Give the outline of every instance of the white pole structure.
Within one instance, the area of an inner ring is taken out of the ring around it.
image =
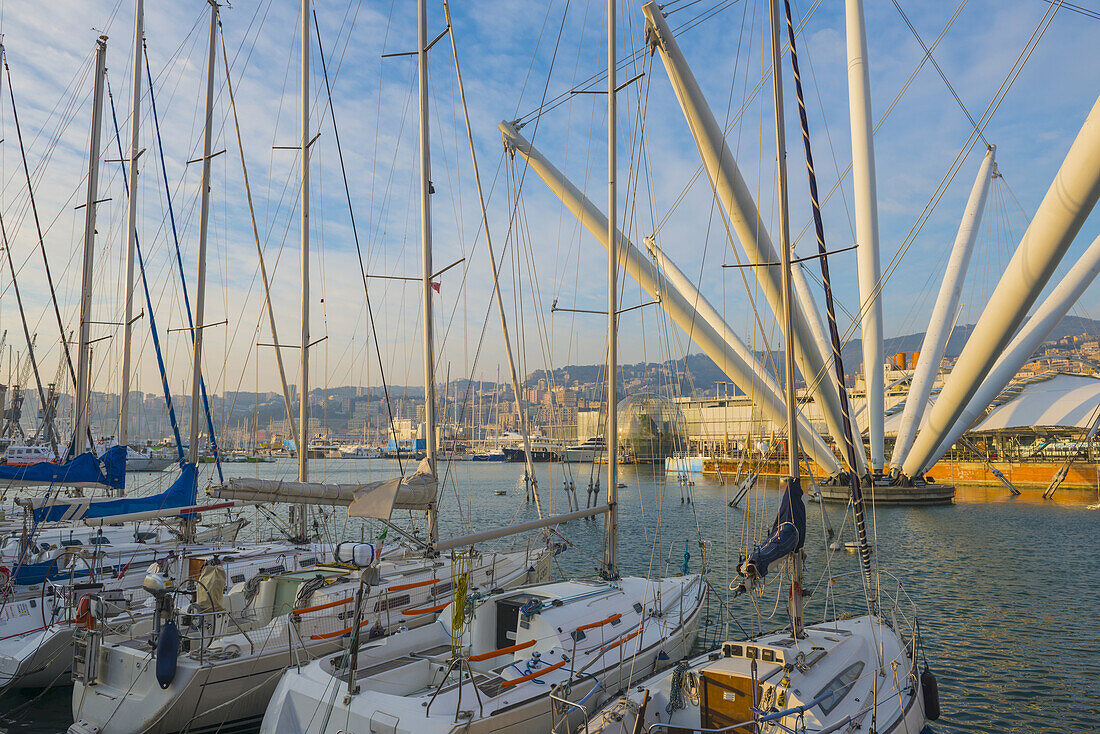
[[[93,105],[90,132],[88,173],[86,194],[81,293],[79,316],[79,327],[74,431],[72,455],[83,453],[89,420],[88,409],[90,386],[90,355],[89,351],[93,278],[93,266],[102,116],[102,107],[105,73],[105,60],[107,36],[103,35],[97,39],[93,94]]]
[[[795,391],[794,338],[791,322],[793,307],[791,276],[792,269],[789,224],[787,179],[780,41],[780,22],[777,0],[769,0],[771,56],[773,75],[773,98],[775,117],[776,163],[780,248],[782,260],[781,279],[784,330],[784,362],[788,467],[787,478],[788,486],[796,486],[800,478],[800,456],[797,429],[797,399]],[[804,637],[802,588],[803,582],[802,549],[796,549],[792,555],[792,577],[789,598],[789,607],[792,624],[792,636],[796,639]]]
[[[647,250],[657,263],[659,274],[675,292],[675,297],[688,303],[688,319],[698,325],[698,318],[692,318],[692,312],[703,319],[720,341],[717,349],[704,349],[706,353],[717,352],[720,358],[711,357],[719,367],[762,411],[775,425],[782,425],[786,417],[786,403],[783,387],[760,361],[757,356],[732,330],[714,307],[697,289],[690,280],[655,243],[651,237],[645,241]],[[799,443],[810,457],[830,475],[841,472],[841,466],[832,451],[806,418],[799,416]],[[661,298],[662,306],[669,295],[668,288],[658,290],[654,298]],[[736,368],[727,364],[729,351],[736,356]],[[700,340],[685,328],[690,338],[698,344]]]
[[[139,137],[143,26],[143,0],[136,0],[130,134],[130,149],[128,179],[128,190],[130,194],[128,202],[127,225],[125,234],[126,246],[126,269],[123,335],[123,355],[121,369],[120,401],[117,440],[120,445],[126,446],[129,440],[129,407],[131,372],[133,305],[135,270],[136,219],[138,206],[137,185],[137,165]]]
[[[609,245],[607,267],[608,297],[607,412],[605,443],[607,448],[607,498],[608,512],[605,518],[605,548],[604,573],[611,579],[618,578],[617,559],[617,469],[618,445],[617,396],[617,316],[618,305],[617,288],[617,269],[621,235],[617,227],[617,195],[616,182],[617,160],[617,117],[616,94],[617,81],[616,34],[616,0],[607,0],[607,113],[608,157],[607,164],[608,186],[608,210],[606,234]]]
[[[995,146],[989,146],[968,199],[922,345],[918,362],[915,368],[891,459],[891,465],[895,474],[899,472],[904,458],[912,444],[919,426],[953,326],[968,266],[978,232],[995,166]]]
[[[448,2],[444,0],[443,6],[448,30],[452,29],[449,33],[470,151],[486,242],[493,278],[493,291],[502,331],[512,387],[516,397],[526,463],[526,483],[528,491],[533,492],[538,517],[542,518],[542,511],[535,468],[530,445],[530,434],[525,404],[521,394],[520,382],[512,350],[505,309],[500,288],[498,267],[492,242],[485,200],[472,135],[472,128],[469,117],[457,50],[457,45],[452,28]]]
[[[425,0],[418,0],[418,33],[419,127],[422,271],[423,352],[425,417],[425,457],[430,466],[432,473],[436,474],[436,416],[434,372],[433,317],[431,277],[433,273],[430,186],[430,145],[427,54],[426,5]],[[436,503],[432,503],[427,511],[429,543],[435,544],[438,540],[438,520]]]
[[[989,374],[974,393],[950,431],[920,470],[927,471],[966,432],[1007,385],[1061,321],[1100,272],[1100,236],[1091,245],[1029,319],[995,363]]]
[[[299,377],[299,420],[296,450],[298,461],[298,481],[308,482],[309,403],[310,286],[309,155],[309,65],[310,45],[309,40],[310,0],[302,0],[301,5],[300,131],[301,165],[300,226],[301,316],[300,368]],[[297,540],[304,541],[308,538],[307,515],[305,506],[299,505],[295,514]]]
[[[642,6],[647,20],[647,37],[658,50],[692,133],[718,199],[725,210],[750,264],[777,263],[780,259],[763,224],[753,198],[721,131],[657,4],[651,1]],[[830,432],[839,447],[844,441],[839,392],[829,374],[828,362],[811,330],[806,311],[814,305],[795,301],[792,306],[791,321],[796,362],[824,416]],[[782,314],[781,276],[779,267],[753,267],[774,314]],[[860,433],[854,430],[859,466],[853,468],[860,477],[867,472]]]
[[[197,465],[199,458],[199,442],[201,399],[201,353],[203,340],[206,279],[207,240],[209,227],[210,179],[212,148],[214,73],[216,50],[215,46],[218,17],[218,4],[210,0],[210,20],[207,67],[202,167],[200,190],[200,210],[195,315],[193,325],[193,350],[189,450],[189,461]],[[135,192],[131,191],[131,199]]]
[[[880,472],[884,469],[884,422],[885,400],[883,339],[880,280],[881,276],[877,206],[877,194],[866,36],[862,0],[846,0],[846,25],[854,203],[856,217],[857,274],[860,303],[861,336],[871,462],[873,471]]]
[[[1039,207],[938,397],[903,464],[902,473],[911,478],[927,467],[933,453],[958,420],[971,396],[985,378],[1040,294],[1100,196],[1100,102],[1098,98]]]
[[[786,406],[780,385],[757,360],[755,354],[745,346],[691,282],[658,247],[649,245],[658,262],[657,267],[628,239],[620,233],[619,262],[700,349],[740,388],[759,406],[766,417],[777,425],[784,425]],[[509,148],[524,157],[532,170],[544,181],[581,223],[606,249],[609,245],[607,220],[603,213],[509,123],[501,123],[499,127]],[[842,470],[833,453],[810,423],[804,417],[799,420],[799,431],[803,447],[813,460],[832,476]]]

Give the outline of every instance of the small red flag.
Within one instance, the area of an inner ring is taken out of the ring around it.
[[[437,293],[440,293],[441,284],[438,282],[429,282],[429,284],[433,290]]]

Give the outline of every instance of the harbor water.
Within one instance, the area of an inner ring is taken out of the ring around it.
[[[927,660],[938,679],[943,715],[932,727],[938,732],[1100,732],[1100,628],[1094,622],[1100,603],[1100,570],[1093,547],[1100,520],[1096,491],[1063,490],[1047,502],[1036,489],[1014,498],[1003,488],[962,488],[954,505],[935,507],[881,507],[872,515],[871,530],[880,587],[893,593],[899,581],[917,608]],[[779,495],[775,483],[758,485],[749,503],[728,507],[737,485],[694,474],[688,487],[656,466],[625,466],[620,468],[619,511],[620,564],[623,574],[659,575],[680,572],[687,551],[689,569],[699,571],[703,560],[698,540],[705,539],[710,581],[717,592],[727,592],[739,558],[767,534]],[[479,530],[537,517],[534,502],[525,502],[521,464],[454,462],[447,466],[441,505],[441,536]],[[7,692],[0,703],[0,729],[14,732],[63,733],[71,722],[71,687],[38,692]],[[707,642],[786,624],[785,594],[774,570],[762,597],[754,606],[745,596],[729,602],[726,613],[716,599],[709,605]],[[808,601],[808,619],[821,618],[828,579],[851,577],[858,590],[858,555],[842,551],[827,553],[820,506],[808,504],[806,586],[817,593]],[[602,558],[603,518],[577,521],[558,529],[567,549],[558,558],[557,572],[572,576],[592,574]],[[587,487],[605,467],[577,464],[538,467],[543,513],[567,511],[564,482],[572,482],[580,505],[585,506]],[[334,482],[368,481],[394,476],[396,461],[327,459],[312,462],[312,480]],[[327,539],[373,537],[379,529],[344,517],[343,508],[334,508],[320,526]],[[225,465],[226,474],[291,479],[296,471],[294,461],[282,459],[275,463]],[[830,523],[843,541],[855,541],[850,515],[840,506],[826,506]],[[250,510],[253,521],[244,533],[251,538],[272,537],[279,521]],[[130,475],[132,492],[152,492],[173,475]],[[200,487],[212,472],[207,465]],[[274,511],[285,520],[285,507]]]

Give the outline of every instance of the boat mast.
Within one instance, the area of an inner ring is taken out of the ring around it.
[[[92,114],[90,134],[88,178],[85,206],[85,220],[83,254],[83,264],[79,326],[74,436],[70,454],[75,455],[82,453],[89,420],[88,411],[90,369],[90,355],[89,351],[93,273],[93,264],[102,114],[102,105],[104,89],[106,44],[108,36],[102,35],[97,39]],[[90,450],[94,450],[94,445],[89,445]]]
[[[797,399],[795,394],[794,343],[791,316],[792,303],[791,292],[791,262],[785,140],[782,89],[779,10],[777,0],[769,0],[771,55],[773,71],[773,81],[779,221],[779,242],[782,266],[781,280],[782,316],[784,323],[784,357],[788,452],[787,483],[792,484],[799,482],[800,468],[799,447],[797,429]],[[790,596],[790,612],[792,620],[792,632],[795,638],[803,637],[802,564],[802,549],[797,549],[792,556],[792,586]]]
[[[425,458],[433,475],[436,470],[436,461],[434,360],[432,302],[432,255],[430,157],[430,135],[429,126],[426,9],[425,0],[417,0],[418,24],[417,51],[419,92],[419,129],[421,218],[423,326],[425,433]],[[438,526],[437,507],[434,501],[428,508],[428,526],[429,544],[438,542]]]
[[[867,46],[862,0],[846,0],[847,45],[850,118],[853,157],[852,170],[855,198],[858,285],[860,298],[863,363],[872,473],[881,472],[884,467],[884,409],[883,338],[876,183]]]
[[[123,354],[121,370],[120,400],[117,439],[119,445],[126,446],[129,440],[128,429],[131,368],[133,310],[135,275],[135,251],[137,203],[137,161],[138,155],[141,82],[141,63],[143,47],[143,0],[136,0],[130,140],[130,152],[128,178],[128,190],[129,194],[126,235],[126,263],[125,304],[123,330]]]
[[[519,414],[525,457],[525,487],[528,498],[533,492],[538,516],[542,516],[541,503],[538,491],[538,483],[531,451],[528,420],[520,389],[520,383],[511,345],[505,310],[500,289],[498,265],[491,238],[487,214],[487,209],[473,142],[471,127],[466,101],[457,51],[457,44],[452,26],[448,2],[444,0],[443,6],[450,38],[471,155],[474,175],[482,217],[482,225],[484,230],[493,278],[493,287],[496,306],[500,320],[512,387],[516,397],[517,409]]]
[[[617,165],[616,114],[616,11],[615,0],[607,0],[607,51],[608,69],[607,73],[608,195],[608,266],[607,271],[608,293],[607,414],[605,442],[607,454],[607,498],[608,510],[605,520],[605,545],[604,572],[610,580],[617,578],[617,409],[616,388],[617,366],[617,270],[619,247],[619,233],[617,227],[616,171]]]
[[[301,328],[299,394],[299,434],[297,438],[298,478],[300,482],[308,482],[309,398],[309,363],[308,359],[310,335],[309,324],[309,99],[309,26],[310,0],[302,0],[301,13],[301,173],[300,247],[301,255]],[[300,504],[296,511],[296,537],[304,542],[308,535],[306,507]]]
[[[190,462],[197,465],[199,458],[199,443],[201,396],[201,357],[204,323],[207,242],[209,225],[211,151],[212,147],[212,118],[214,85],[215,45],[219,6],[215,0],[208,0],[210,5],[210,22],[208,48],[202,167],[200,190],[200,210],[195,317],[193,324],[193,350],[189,458]],[[131,201],[137,193],[131,188]]]

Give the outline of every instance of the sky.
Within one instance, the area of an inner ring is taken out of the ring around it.
[[[415,49],[415,3],[319,1],[314,6],[331,90],[331,110],[314,29],[310,39],[310,223],[310,386],[422,383],[421,295],[418,283],[394,279],[421,275],[416,66]],[[502,120],[523,119],[523,133],[601,208],[606,202],[606,99],[593,75],[606,68],[604,2],[503,0],[455,5],[453,23],[507,317],[520,371],[604,361],[606,318],[550,308],[606,309],[606,254],[532,172],[505,154],[496,125]],[[928,62],[890,107],[925,53],[893,2],[866,5],[873,118],[889,110],[875,136],[881,258],[884,265],[909,244],[882,291],[885,336],[924,331],[965,201],[986,146],[966,149],[972,125],[934,66]],[[129,142],[134,9],[133,2],[39,1],[3,0],[0,23],[43,236],[65,329],[76,329],[87,176],[95,40],[107,34],[107,75],[124,148]],[[773,317],[741,270],[719,267],[745,257],[729,237],[660,59],[645,53],[642,2],[620,2],[617,27],[620,57],[633,59],[619,74],[620,83],[638,76],[618,94],[619,215],[623,230],[638,246],[650,233],[749,345],[759,348],[780,341]],[[200,181],[209,15],[207,2],[150,3],[145,33],[164,154],[162,165],[147,82],[142,80],[137,228],[169,381],[176,394],[189,391],[191,352],[174,242],[178,240],[192,310],[197,274]],[[1092,105],[1100,85],[1100,20],[1062,8],[1057,12],[983,132],[996,147],[1000,178],[992,187],[957,323],[975,322]],[[281,343],[301,344],[299,221],[299,145],[300,7],[297,3],[237,1],[220,12],[251,190]],[[503,344],[449,37],[442,37],[429,51],[433,272],[462,260],[441,276],[433,302],[437,378],[508,379]],[[203,361],[209,390],[280,390],[219,40],[214,81],[212,165]],[[665,6],[673,29],[758,204],[763,223],[776,239],[774,115],[760,0],[680,2]],[[973,119],[980,119],[1048,9],[1046,0],[899,3],[920,36],[929,46],[956,14],[932,55]],[[839,178],[851,160],[843,4],[792,2],[817,172],[823,194],[826,237],[830,250],[854,244],[851,177]],[[104,116],[96,228],[92,336],[94,389],[116,391],[120,383],[127,207],[110,106]],[[0,88],[0,205],[26,314],[37,339],[43,381],[52,381],[61,352],[5,78]],[[622,362],[659,361],[698,351],[652,304],[623,315],[619,340]],[[784,59],[791,226],[800,255],[814,248],[806,176],[788,58]],[[140,280],[135,305],[135,389],[156,392],[160,382]],[[858,302],[854,252],[830,259],[842,331],[848,333]],[[0,321],[13,351],[26,349],[6,261],[0,277]],[[1092,214],[1059,269],[1062,273],[1100,232],[1100,215]],[[961,151],[967,155],[916,235],[922,212]],[[650,301],[626,275],[620,281],[623,308]],[[446,27],[441,2],[427,3],[429,39]],[[1084,295],[1074,313],[1100,316],[1095,287]],[[288,379],[298,380],[299,348],[284,349]],[[172,196],[175,238],[165,195]]]

